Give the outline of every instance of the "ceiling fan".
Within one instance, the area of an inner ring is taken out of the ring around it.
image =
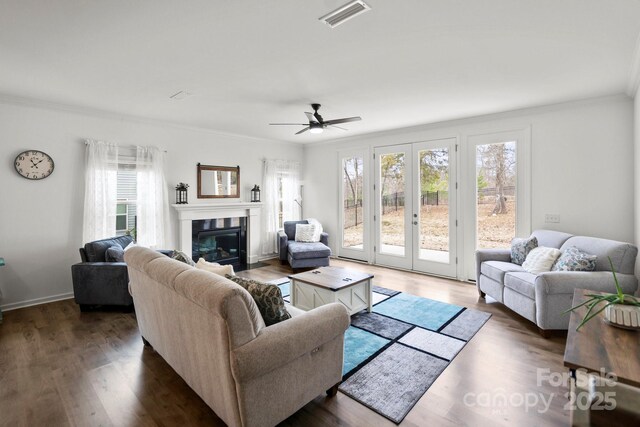
[[[318,111],[321,106],[321,104],[311,104],[314,111],[313,113],[309,112],[305,112],[308,119],[308,124],[290,123],[270,123],[270,125],[304,126],[304,128],[296,133],[296,135],[303,133],[307,131],[317,134],[322,133],[325,128],[330,127],[347,131],[346,129],[335,125],[349,122],[360,121],[362,117],[353,117],[329,120],[325,121]]]

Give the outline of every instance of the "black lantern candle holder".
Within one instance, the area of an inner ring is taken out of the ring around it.
[[[188,193],[187,188],[188,190],[189,185],[184,183],[179,183],[176,187],[176,204],[188,204]]]
[[[258,185],[254,185],[253,189],[251,191],[251,202],[260,202],[260,188]]]

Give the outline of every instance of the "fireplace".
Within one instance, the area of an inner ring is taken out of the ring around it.
[[[200,256],[200,252],[194,253],[194,237],[198,240],[198,232],[221,230],[225,228],[240,228],[240,263],[252,264],[259,262],[260,246],[260,219],[261,203],[257,203],[234,201],[225,201],[223,202],[183,204],[171,205],[177,214],[178,226],[178,234],[177,247],[185,253],[190,254],[197,260]],[[198,230],[194,236],[194,222]],[[216,235],[216,252],[219,243]],[[232,253],[223,247],[224,252]],[[211,242],[207,242],[206,246],[211,246]],[[225,259],[225,264],[231,261]]]
[[[247,262],[247,222],[245,217],[235,217],[233,218],[224,218],[197,220],[192,220],[192,259],[197,262],[201,257],[207,261],[222,264],[229,264],[233,265],[235,270],[242,270],[246,268]]]

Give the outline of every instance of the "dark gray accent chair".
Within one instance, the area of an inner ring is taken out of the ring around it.
[[[72,277],[75,302],[80,305],[81,311],[85,311],[88,307],[98,305],[111,305],[132,307],[133,301],[128,289],[128,276],[126,262],[106,262],[106,250],[112,246],[118,245],[125,249],[133,240],[131,236],[120,236],[87,243],[84,247],[79,249],[82,262],[72,266]]]
[[[120,236],[87,243],[79,250],[82,262],[72,266],[72,278],[75,302],[80,305],[81,311],[85,311],[95,306],[122,306],[133,309],[133,300],[129,292],[128,285],[129,281],[126,262],[106,262],[106,250],[115,245],[125,248],[134,241],[131,236]],[[158,252],[171,256],[172,250],[162,250]]]
[[[309,224],[305,219],[298,221],[284,221],[284,231],[279,231],[279,258],[282,263],[288,262],[293,269],[310,268],[329,266],[329,257],[332,255],[331,250],[328,246],[328,234],[323,232],[320,238],[320,242],[307,243],[307,242],[295,242],[296,224]]]

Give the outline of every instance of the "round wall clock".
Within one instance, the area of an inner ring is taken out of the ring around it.
[[[28,150],[19,154],[16,158],[14,163],[16,171],[25,178],[32,180],[38,180],[46,178],[54,171],[54,161],[49,155],[41,151],[35,150]]]

